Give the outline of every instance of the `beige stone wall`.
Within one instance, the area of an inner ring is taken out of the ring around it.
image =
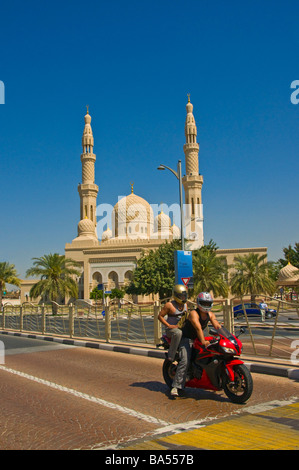
[[[40,297],[39,297],[35,299],[30,298],[30,289],[39,281],[37,280],[27,279],[29,280],[22,280],[21,283],[21,288],[20,301],[21,303],[29,301],[32,302],[37,302],[37,304],[40,300]]]

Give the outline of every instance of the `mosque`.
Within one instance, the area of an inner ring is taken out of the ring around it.
[[[99,284],[103,284],[106,290],[123,287],[129,283],[131,279],[138,260],[143,252],[156,249],[167,240],[179,239],[181,235],[179,225],[171,221],[170,215],[162,210],[158,212],[153,209],[159,206],[151,204],[135,193],[133,183],[128,195],[119,199],[111,211],[111,219],[102,233],[97,233],[97,205],[102,201],[97,201],[98,187],[95,182],[95,168],[94,139],[91,124],[91,116],[87,108],[82,139],[82,152],[81,156],[82,172],[82,182],[77,186],[80,200],[80,218],[77,237],[65,245],[65,256],[79,262],[82,267],[81,277],[78,279],[79,299],[89,299],[91,290]],[[197,129],[192,106],[189,94],[186,106],[185,135],[186,140],[183,146],[185,157],[185,175],[181,178],[184,190],[184,234],[186,241],[186,249],[193,250],[200,247],[204,244],[202,199],[203,176],[199,173],[199,145],[197,141]],[[228,265],[232,263],[235,255],[242,255],[252,252],[263,254],[267,253],[267,248],[240,248],[236,249],[219,249],[217,253],[226,257]],[[22,282],[21,295],[21,301],[28,297],[28,292],[35,281],[26,280]],[[146,303],[153,299],[143,296],[132,300]]]
[[[78,224],[78,236],[65,245],[65,256],[74,259],[82,264],[82,274],[79,280],[79,298],[88,299],[92,289],[99,284],[104,284],[108,291],[115,287],[121,288],[130,282],[137,262],[144,250],[156,249],[167,240],[172,240],[180,237],[180,229],[175,223],[171,224],[171,217],[162,210],[158,214],[154,213],[153,206],[140,196],[134,193],[134,188],[132,183],[130,194],[120,199],[113,208],[111,216],[111,223],[101,234],[97,234],[96,212],[98,187],[95,183],[95,173],[94,168],[96,157],[94,153],[94,140],[91,125],[91,117],[87,109],[82,140],[83,153],[81,154],[82,172],[82,182],[78,187],[80,199],[80,220]],[[185,158],[185,175],[182,179],[185,199],[185,237],[187,241],[186,249],[191,250],[201,247],[204,243],[203,227],[202,196],[203,177],[199,172],[199,145],[197,141],[197,129],[192,106],[189,94],[186,109],[185,132],[186,141],[183,147]],[[235,254],[245,254],[252,251],[262,254],[267,252],[267,248],[253,248],[249,249],[218,250],[219,255],[226,255],[228,264],[232,262]],[[143,301],[150,300],[143,297]]]

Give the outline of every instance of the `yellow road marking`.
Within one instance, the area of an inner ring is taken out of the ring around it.
[[[124,448],[126,450],[140,449],[147,450],[162,450],[173,449],[177,446],[193,449],[222,450],[255,450],[259,449],[278,450],[299,450],[299,403],[289,405],[275,408],[270,410],[254,414],[247,414],[222,421],[199,428],[159,438]]]

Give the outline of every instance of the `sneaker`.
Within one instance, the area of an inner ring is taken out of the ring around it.
[[[178,389],[174,387],[171,389],[170,395],[171,393],[171,396],[175,397],[179,396]]]

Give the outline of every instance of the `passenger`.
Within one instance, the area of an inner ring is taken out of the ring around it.
[[[159,313],[158,318],[162,324],[166,327],[166,333],[167,337],[171,339],[171,343],[168,352],[168,359],[173,362],[179,345],[182,337],[182,330],[178,328],[178,323],[182,316],[187,310],[187,288],[183,285],[176,284],[173,289],[173,300],[166,303]],[[167,315],[167,321],[165,318]]]

